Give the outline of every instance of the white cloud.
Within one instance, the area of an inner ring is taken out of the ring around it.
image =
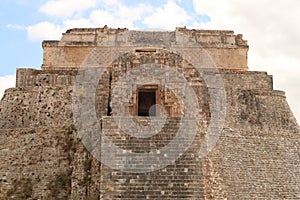
[[[27,27],[28,36],[31,41],[33,41],[43,39],[58,39],[60,38],[62,33],[64,30],[64,28],[62,28],[52,23],[48,22],[42,22],[35,25]]]
[[[300,42],[300,27],[298,24],[300,1],[294,0],[284,1],[260,0],[246,1],[228,0],[224,1],[220,0],[194,0],[194,4],[197,11],[202,14],[207,14],[211,17],[211,22],[203,24],[203,28],[216,29],[231,29],[244,34],[250,45],[250,49],[254,54],[258,54],[264,57],[273,57],[275,58],[282,54],[287,54],[291,57],[298,58],[300,57],[300,51],[297,50]],[[250,65],[256,65],[255,61],[253,62],[250,58]]]
[[[152,6],[151,6],[147,4],[139,4],[133,7],[129,7],[122,4],[115,0],[114,5],[111,1],[110,3],[105,5],[103,9],[94,10],[90,15],[90,19],[93,24],[96,24],[107,25],[111,27],[118,27],[125,28],[134,29],[138,28],[133,24],[136,22],[140,20],[145,16],[152,12],[153,10]]]
[[[51,0],[53,1],[48,1],[43,5],[40,8],[40,12],[44,13],[51,16],[66,17],[70,17],[75,13],[84,11],[94,7],[97,5],[97,0]]]
[[[93,9],[86,13],[88,16],[87,18],[75,16],[72,16],[67,18],[61,19],[60,25],[46,21],[27,27],[27,30],[29,39],[33,41],[43,39],[59,39],[62,33],[71,28],[98,27],[102,27],[106,25],[117,28],[117,27],[124,28],[136,29],[137,28],[134,24],[136,21],[141,20],[143,16],[147,15],[153,11],[152,6],[144,3],[133,6],[130,7],[122,4],[117,0],[109,1],[99,0],[98,3],[101,4],[101,9]],[[50,1],[41,7],[40,10],[47,9],[50,13],[53,8],[60,5],[63,7],[58,10],[53,13],[51,13],[60,16],[67,16],[71,15],[75,12],[79,11],[76,6],[86,1],[78,0],[74,1],[75,6],[67,0],[58,0],[54,1]],[[96,6],[92,3],[97,1],[89,0],[83,9]],[[71,5],[69,4],[73,5],[70,8],[66,5]],[[69,9],[68,11],[64,11],[64,9]],[[70,14],[64,15],[65,12]]]
[[[6,28],[18,30],[24,30],[27,28],[25,26],[21,25],[12,24],[8,24],[7,23]]]
[[[68,29],[75,28],[75,27],[78,28],[88,28],[97,27],[96,25],[91,22],[91,20],[85,18],[82,18],[78,19],[69,19],[64,21],[64,31]],[[61,31],[60,35],[62,33]]]
[[[15,75],[8,75],[6,76],[0,77],[0,99],[2,99],[4,92],[7,88],[14,87],[15,85]]]
[[[117,17],[113,15],[114,14],[108,11],[102,10],[94,10],[90,15],[90,21],[95,24],[107,25],[108,24],[110,26],[118,26],[121,22],[117,20]]]
[[[162,7],[156,8],[152,15],[144,18],[143,23],[147,25],[149,29],[150,28],[157,28],[173,30],[176,28],[174,27],[184,26],[188,24],[189,20],[191,20],[191,18],[184,9],[179,6],[174,2],[172,1],[168,1],[167,4],[163,5]]]
[[[249,52],[249,64],[250,70],[266,71],[274,76],[274,81],[275,89],[280,89],[286,91],[287,98],[299,122],[300,122],[300,96],[298,93],[300,86],[299,75],[300,77],[300,53],[299,49],[300,41],[300,28],[298,20],[300,16],[299,11],[300,1],[294,0],[283,1],[261,0],[244,1],[232,0],[193,0],[197,12],[201,14],[206,14],[210,16],[211,21],[205,24],[201,24],[202,28],[211,29],[230,29],[236,32],[244,34],[244,38],[247,39],[250,47]]]

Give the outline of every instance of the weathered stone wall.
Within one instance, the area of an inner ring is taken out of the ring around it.
[[[160,65],[161,64],[165,66],[170,66],[175,70],[179,70],[187,81],[191,83],[192,85],[201,83],[204,84],[202,78],[199,74],[196,69],[190,66],[183,60],[179,62],[178,60],[172,64],[168,63],[166,55],[162,55],[162,58],[153,59],[146,63],[143,63],[140,56],[136,55],[130,58],[128,58],[128,62],[124,61],[115,61],[112,66],[108,67],[106,71],[102,76],[98,78],[100,82],[99,85],[107,84],[103,87],[108,87],[109,83],[109,71],[111,72],[112,84],[117,81],[118,77],[122,77],[122,73],[127,72],[140,64],[147,64],[147,63]],[[46,86],[73,86],[76,80],[77,70],[38,70],[34,69],[19,68],[17,71],[17,80],[16,87],[23,87]],[[248,71],[219,71],[219,73],[222,73],[224,77],[223,81],[224,87],[229,88],[233,87],[235,88],[269,90],[273,90],[273,83],[272,76],[267,74],[266,72]],[[171,66],[177,64],[179,66]]]
[[[34,69],[20,68],[21,69],[17,69],[17,78],[16,87],[24,87],[45,86],[73,86],[75,82],[75,77],[78,71],[74,70],[75,71],[69,70],[38,70]]]
[[[300,195],[299,190],[299,180],[300,176],[299,169],[299,154],[295,152],[299,149],[299,128],[288,106],[283,93],[274,91],[258,91],[237,89],[228,91],[227,116],[225,126],[216,146],[204,160],[205,167],[203,168],[203,172],[207,177],[208,184],[206,190],[206,195],[212,199],[298,199]]]
[[[8,112],[6,109],[5,102],[8,103],[14,98],[15,100],[14,104],[17,104],[14,109],[22,108],[26,113],[30,114],[35,113],[39,110],[44,111],[44,108],[36,108],[35,106],[39,107],[40,103],[44,105],[44,107],[48,105],[51,107],[48,112],[52,113],[56,116],[56,112],[61,110],[60,106],[61,107],[65,105],[61,102],[68,101],[70,105],[71,98],[70,93],[74,88],[75,83],[82,80],[78,80],[78,70],[42,70],[19,68],[21,69],[17,69],[17,79],[16,88],[25,88],[20,90],[20,98],[13,97],[16,95],[15,93],[11,94],[8,92],[4,100],[4,106],[3,111]],[[110,82],[109,80],[110,76],[108,70],[100,77],[96,77],[98,81],[98,87],[94,90],[95,95],[95,99],[96,111],[99,117],[107,115],[108,111],[108,102]],[[53,96],[47,97],[46,96],[44,100],[38,99],[39,93],[53,93]],[[68,94],[63,94],[56,91],[64,90],[67,86],[69,89]],[[33,123],[38,123],[39,117],[41,115],[35,115],[37,118],[32,117]],[[52,106],[57,99],[58,94],[62,99],[57,103],[56,107]],[[20,117],[25,117],[23,116],[14,116],[15,113],[20,113],[13,110],[9,113],[13,113],[14,120]],[[29,99],[34,97],[34,102],[23,102],[24,99]],[[30,126],[31,122],[30,124],[27,119],[25,122]],[[61,120],[64,118],[56,118],[56,120]],[[10,118],[7,116],[4,117],[8,120]],[[65,100],[66,95],[69,97]],[[49,90],[45,90],[46,87]],[[49,101],[46,104],[45,101]]]
[[[13,88],[6,91],[0,105],[0,129],[26,128],[37,127],[58,126],[63,123],[72,123],[72,104],[71,97],[72,87],[28,87],[26,88]]]
[[[71,164],[74,151],[73,136],[74,130],[70,127],[46,126],[48,127],[28,128],[0,129],[0,156],[1,160],[0,173],[0,199],[51,199],[55,198],[60,199],[66,199],[70,196],[72,167]]]
[[[93,45],[81,43],[77,44],[77,43],[67,46],[58,46],[57,47],[56,42],[44,42],[43,45],[44,53],[43,57],[44,56],[42,67],[44,69],[54,69],[58,68],[63,70],[66,69],[75,69],[79,68],[84,61],[88,56],[88,54],[95,46]]]
[[[257,90],[272,91],[273,89],[273,80],[272,75],[268,75],[266,72],[248,71],[244,72],[234,71],[228,71],[221,74],[223,78],[222,78],[224,85],[225,88],[232,88],[248,90]]]

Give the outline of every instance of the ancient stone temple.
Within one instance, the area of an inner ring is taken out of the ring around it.
[[[177,27],[175,31],[134,31],[126,29],[114,29],[106,27],[100,28],[72,29],[64,33],[60,41],[43,41],[43,69],[17,69],[16,87],[7,89],[0,103],[0,199],[105,199],[121,200],[150,199],[188,199],[192,200],[209,199],[300,199],[300,129],[286,101],[285,93],[273,89],[272,76],[264,72],[248,71],[247,60],[248,44],[240,34],[235,35],[233,31],[201,30],[192,30]]]

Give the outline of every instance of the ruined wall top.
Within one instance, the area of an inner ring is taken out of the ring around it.
[[[173,51],[185,49],[188,51],[192,49],[203,50],[209,53],[219,69],[243,70],[247,70],[247,58],[248,46],[247,41],[244,41],[241,34],[235,35],[233,31],[219,30],[203,30],[187,29],[186,27],[176,28],[175,31],[149,31],[129,30],[125,28],[118,28],[116,29],[105,26],[102,28],[76,28],[68,30],[62,36],[61,40],[57,41],[43,41],[44,56],[42,69],[78,69],[84,61],[91,50],[95,48],[102,48],[113,47],[119,51],[136,51],[136,49],[144,49],[149,48],[156,51],[162,49]]]
[[[76,28],[67,30],[63,35],[61,41],[44,41],[42,46],[81,46],[105,45],[105,42],[114,40],[114,45],[136,45],[143,44],[164,46],[169,45],[169,46],[180,45],[188,45],[194,42],[198,43],[203,47],[212,47],[235,48],[239,47],[248,48],[247,41],[243,39],[241,34],[235,35],[234,31],[222,30],[204,30],[188,29],[185,27],[179,27],[174,31],[151,31],[129,30],[126,28],[110,28],[106,26],[102,28]],[[189,39],[189,43],[185,42]]]

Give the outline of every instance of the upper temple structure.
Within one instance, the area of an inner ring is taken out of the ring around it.
[[[300,129],[288,105],[283,91],[273,90],[273,77],[265,72],[249,71],[247,63],[248,44],[241,34],[223,30],[190,30],[185,27],[170,31],[137,31],[125,29],[105,28],[77,28],[68,30],[59,41],[43,41],[43,62],[40,70],[27,68],[17,68],[16,87],[7,89],[0,103],[0,199],[58,199],[83,200],[87,199],[120,200],[155,199],[159,200],[187,199],[191,200],[212,199],[300,199],[300,193]]]

